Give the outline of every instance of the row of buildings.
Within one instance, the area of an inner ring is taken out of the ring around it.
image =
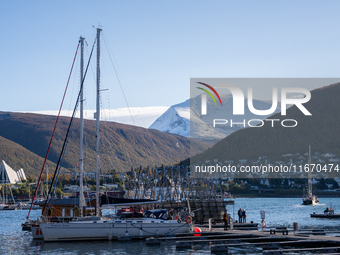
[[[277,164],[281,165],[294,164],[298,164],[307,163],[309,157],[308,153],[302,154],[298,153],[292,154],[294,153],[289,153],[282,155],[282,160],[274,161],[270,159],[265,155],[260,156],[256,159],[239,159],[238,161],[230,160],[224,160],[224,164],[230,165],[229,164],[239,167],[243,165],[248,165],[271,164]],[[313,163],[340,163],[340,158],[336,154],[330,153],[326,153],[322,154],[318,152],[314,152],[311,158]],[[218,158],[216,158],[212,160],[207,160],[204,162],[205,164],[214,163],[222,163]],[[197,163],[203,163],[202,161]]]

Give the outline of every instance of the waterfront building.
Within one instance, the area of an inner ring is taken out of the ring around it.
[[[20,182],[27,179],[26,178],[26,177],[23,169],[19,169],[18,171],[14,171],[10,166],[6,164],[4,160],[2,160],[0,166],[0,183],[9,184],[15,184]]]

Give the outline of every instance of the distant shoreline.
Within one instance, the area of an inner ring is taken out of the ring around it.
[[[283,195],[265,193],[257,194],[251,194],[247,193],[249,194],[232,194],[232,197],[235,198],[301,198],[302,200],[303,196],[301,195],[290,195],[292,194],[287,195],[281,194]],[[324,192],[320,193],[316,192],[315,195],[320,198],[340,198],[340,192],[336,192],[339,194],[334,194],[332,191],[332,194],[325,194]]]

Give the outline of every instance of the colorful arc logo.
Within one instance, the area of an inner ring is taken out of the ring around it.
[[[222,107],[222,102],[220,97],[216,90],[211,86],[207,84],[200,82],[196,82],[198,83],[205,86],[210,89],[210,90],[214,92],[214,93],[217,97],[218,98],[221,105]],[[215,104],[216,105],[217,105],[216,101],[212,93],[206,89],[199,87],[197,87],[197,88],[202,90],[206,92],[213,100]]]

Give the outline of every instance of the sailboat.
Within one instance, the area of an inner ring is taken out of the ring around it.
[[[4,192],[4,189],[6,189],[4,185],[3,179],[2,181],[2,185],[1,190],[3,194],[2,193],[2,197],[0,193],[0,210],[4,210],[7,206],[8,207],[6,196]]]
[[[11,187],[11,184],[9,179],[8,174],[5,173],[5,171],[2,171],[2,177],[1,175],[2,185],[2,189],[1,187],[2,192],[2,196],[1,201],[2,199],[0,206],[0,210],[17,210],[17,206],[15,202]],[[12,200],[12,203],[10,203],[9,193]]]
[[[183,221],[179,220],[169,220],[165,210],[149,211],[141,217],[134,218],[124,217],[127,215],[122,215],[114,217],[100,217],[99,174],[99,142],[100,106],[99,102],[100,84],[100,37],[101,29],[97,27],[97,35],[96,39],[97,45],[97,80],[96,125],[96,200],[96,216],[84,217],[66,223],[56,222],[45,222],[39,223],[44,241],[60,241],[83,240],[107,240],[124,238],[128,239],[135,238],[144,238],[148,237],[172,235],[180,233],[187,233],[192,229],[191,220]],[[80,196],[84,191],[80,190]],[[82,204],[83,198],[79,199]],[[80,185],[83,183],[80,179]],[[83,204],[79,206],[82,208]]]
[[[310,170],[308,173],[308,189],[307,193],[303,199],[303,205],[314,205],[318,203],[319,201],[317,197],[318,196],[313,195],[312,192],[312,174]],[[311,169],[310,164],[311,166],[311,146],[309,146],[309,158],[308,162],[309,166],[309,169]]]

